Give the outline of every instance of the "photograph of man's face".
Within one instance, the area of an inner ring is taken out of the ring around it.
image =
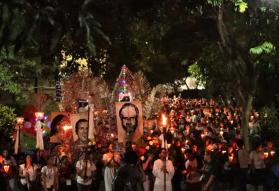
[[[128,135],[129,135],[133,134],[136,130],[138,125],[138,119],[139,111],[137,107],[134,104],[130,103],[125,103],[121,108],[119,111],[119,116],[121,120],[122,127]]]
[[[78,137],[78,141],[79,140],[83,142],[87,141],[88,137],[88,121],[84,119],[80,119],[76,124],[76,133]]]

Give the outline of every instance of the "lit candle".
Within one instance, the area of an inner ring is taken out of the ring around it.
[[[201,138],[204,138],[205,135],[202,133],[201,136]]]
[[[171,146],[171,144],[167,144],[167,147],[170,148]]]
[[[268,152],[264,152],[264,158],[268,158]]]
[[[270,152],[271,156],[274,156],[275,152],[276,151],[272,151]]]
[[[5,173],[8,173],[9,171],[10,166],[9,165],[5,165],[3,166]]]
[[[35,112],[35,115],[37,119],[42,119],[44,115],[44,112]]]
[[[162,118],[162,126],[165,127],[166,127],[167,123],[167,118],[163,113]]]
[[[223,136],[223,132],[224,134],[222,127],[220,130],[220,135]]]
[[[230,157],[229,155],[229,161],[232,162],[234,157],[233,156],[232,154]]]

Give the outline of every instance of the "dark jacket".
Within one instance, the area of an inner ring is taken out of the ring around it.
[[[142,173],[136,166],[132,165],[125,165],[121,167],[118,170],[113,182],[112,189],[114,191],[144,191],[143,184],[144,177]]]

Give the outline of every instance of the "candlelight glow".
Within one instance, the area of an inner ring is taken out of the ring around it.
[[[163,113],[162,118],[162,125],[164,128],[167,124],[167,118]]]
[[[275,152],[276,151],[272,151],[270,152],[271,156],[274,156]]]
[[[229,161],[232,162],[234,157],[233,156],[232,154],[230,157],[229,155]]]
[[[17,116],[16,121],[18,125],[22,125],[24,121],[24,118],[22,117],[18,117]]]
[[[37,119],[42,119],[44,116],[44,112],[35,112],[35,115]]]
[[[8,173],[10,166],[9,165],[5,165],[3,166],[5,173]]]
[[[171,144],[167,144],[168,150],[171,146]]]
[[[268,158],[268,152],[264,152],[264,158]]]
[[[64,125],[63,128],[64,132],[65,131],[72,129],[72,126],[68,125]]]

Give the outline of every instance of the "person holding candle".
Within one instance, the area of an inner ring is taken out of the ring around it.
[[[90,191],[92,186],[93,179],[94,173],[95,175],[96,168],[95,164],[89,158],[89,154],[87,153],[83,153],[79,160],[77,161],[76,165],[77,181],[77,185],[78,191]]]
[[[114,144],[109,144],[108,151],[108,152],[103,155],[103,162],[106,167],[105,166],[104,176],[105,190],[107,191],[111,191],[112,189],[112,182],[114,178],[116,171],[118,168],[120,164],[120,156],[118,152],[116,152],[113,150]]]
[[[54,167],[54,162],[52,157],[49,157],[47,161],[47,165],[43,167],[42,166],[41,173],[42,185],[44,190],[47,191],[58,191],[58,186],[59,174],[58,169],[55,165]]]
[[[193,154],[192,150],[188,149],[185,153],[187,159],[185,163],[185,169],[187,169],[183,172],[186,176],[186,190],[189,191],[197,191],[201,190],[201,184],[200,180],[201,174],[199,173],[198,166],[198,161],[194,154]]]
[[[167,159],[167,150],[164,148],[162,148],[160,154],[160,159],[158,159],[154,162],[153,169],[153,174],[155,177],[154,191],[172,191],[172,185],[171,180],[174,174],[174,167],[172,161],[168,160]]]
[[[244,142],[241,138],[237,143],[238,145],[239,151],[238,149],[238,154],[239,170],[239,176],[237,176],[237,190],[242,191],[246,191],[247,178],[248,170],[250,164],[249,155],[248,151],[247,151],[244,146]]]
[[[2,153],[3,159],[2,166],[3,164],[4,172],[5,172],[4,175],[7,188],[7,190],[12,191],[15,189],[15,170],[17,165],[15,160],[13,156],[10,155],[7,149],[4,149]]]
[[[19,172],[21,186],[23,190],[30,191],[36,190],[36,186],[37,170],[37,166],[33,164],[32,158],[31,155],[27,155],[25,158],[25,163],[20,165]]]
[[[253,175],[254,185],[255,189],[257,190],[265,185],[265,172],[266,168],[265,161],[264,161],[266,156],[267,157],[264,153],[263,148],[261,143],[257,143],[255,148],[250,154],[251,167],[254,171]]]

